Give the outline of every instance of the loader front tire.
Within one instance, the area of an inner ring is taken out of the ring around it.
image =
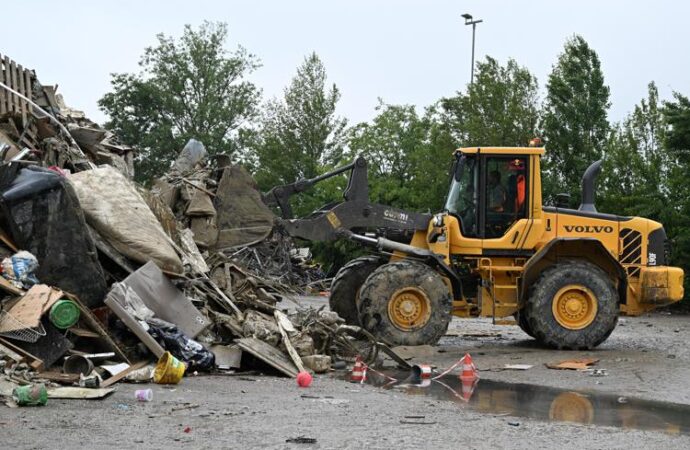
[[[527,319],[527,315],[524,308],[516,313],[515,313],[514,317],[518,326],[519,326],[521,330],[534,339],[534,333],[531,328]]]
[[[452,306],[452,298],[448,288],[439,274],[427,265],[417,262],[404,260],[383,265],[377,269],[366,279],[360,291],[359,308],[359,317],[361,325],[380,340],[392,345],[435,345],[445,333],[451,320]]]
[[[617,324],[619,308],[618,292],[608,274],[598,267],[590,263],[582,261],[568,261],[563,263],[559,263],[545,270],[537,281],[531,286],[528,301],[524,309],[529,327],[537,340],[551,347],[570,350],[584,350],[596,347],[609,337]]]
[[[360,325],[356,303],[359,291],[362,285],[368,276],[382,264],[381,258],[377,256],[364,256],[352,260],[345,265],[338,271],[331,284],[329,300],[330,309],[334,311],[350,325]]]

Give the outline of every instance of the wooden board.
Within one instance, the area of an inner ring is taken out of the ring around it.
[[[100,338],[105,342],[107,347],[117,355],[123,362],[130,363],[130,362],[124,353],[113,340],[105,329],[101,325],[97,318],[93,314],[90,309],[83,305],[77,297],[66,292],[66,297],[75,302],[79,308],[81,313],[80,320],[89,326],[91,330],[100,335]]]
[[[143,368],[150,363],[147,361],[142,361],[132,365],[128,368],[105,380],[101,385],[102,388],[106,388],[119,381],[126,377],[130,373],[134,371]]]
[[[47,390],[48,394],[48,398],[57,399],[98,399],[103,398],[114,392],[115,388],[99,388],[95,389],[93,388],[71,387],[60,387],[56,388],[50,388]]]
[[[0,277],[0,289],[2,289],[14,295],[22,295],[26,292],[23,290],[18,288],[11,284],[8,280],[1,276]]]
[[[34,328],[38,326],[41,318],[52,306],[56,302],[63,296],[63,292],[46,285],[41,284],[31,287],[22,298],[10,308],[7,312],[14,320],[5,320],[0,323],[0,333],[5,333],[30,328]]]
[[[281,334],[283,342],[293,362],[300,372],[306,371],[305,370],[303,363],[299,355],[292,344],[290,340],[286,330],[283,324],[291,323],[285,314],[277,310],[274,311],[274,316],[276,319],[277,325]]]
[[[36,371],[40,371],[44,369],[44,362],[32,354],[17,346],[8,340],[0,337],[0,344],[8,348],[22,356],[26,359],[30,361],[29,365]]]
[[[235,343],[244,351],[251,354],[266,363],[288,376],[293,378],[297,376],[298,370],[282,351],[256,338],[243,338],[235,340]]]

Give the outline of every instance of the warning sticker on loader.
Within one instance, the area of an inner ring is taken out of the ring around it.
[[[331,211],[331,212],[327,213],[326,216],[331,225],[334,229],[336,229],[340,228],[342,224],[340,220],[335,213]]]

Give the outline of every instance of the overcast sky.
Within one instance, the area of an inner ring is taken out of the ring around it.
[[[69,106],[84,110],[95,121],[105,120],[96,102],[109,88],[110,73],[135,71],[144,48],[155,43],[155,34],[180,35],[185,24],[199,25],[204,20],[228,22],[230,31],[229,48],[240,44],[259,57],[264,65],[250,77],[263,90],[264,98],[280,95],[306,54],[315,50],[326,66],[330,81],[338,85],[343,95],[338,112],[354,123],[372,118],[379,97],[388,103],[427,105],[462,88],[470,79],[471,27],[464,26],[460,14],[468,12],[485,21],[477,26],[477,58],[490,55],[504,62],[511,56],[538,76],[541,89],[568,35],[581,34],[599,54],[607,83],[611,89],[611,120],[621,120],[645,94],[648,81],[657,81],[662,98],[669,98],[673,90],[689,95],[690,1],[588,1],[432,1],[374,0],[324,1],[214,1],[140,0],[134,1],[4,0],[0,52],[35,70],[43,84],[58,84]]]

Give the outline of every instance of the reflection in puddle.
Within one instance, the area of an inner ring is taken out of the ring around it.
[[[661,431],[677,434],[690,434],[690,405],[685,405],[623,397],[616,395],[587,391],[576,391],[535,385],[510,383],[481,379],[473,383],[463,382],[455,375],[447,375],[437,380],[424,380],[420,383],[410,383],[411,377],[403,373],[389,373],[390,376],[402,381],[395,381],[370,371],[367,375],[366,383],[387,389],[391,389],[411,395],[421,395],[441,400],[452,401],[478,412],[492,414],[502,414],[548,421],[560,421],[644,430]]]

